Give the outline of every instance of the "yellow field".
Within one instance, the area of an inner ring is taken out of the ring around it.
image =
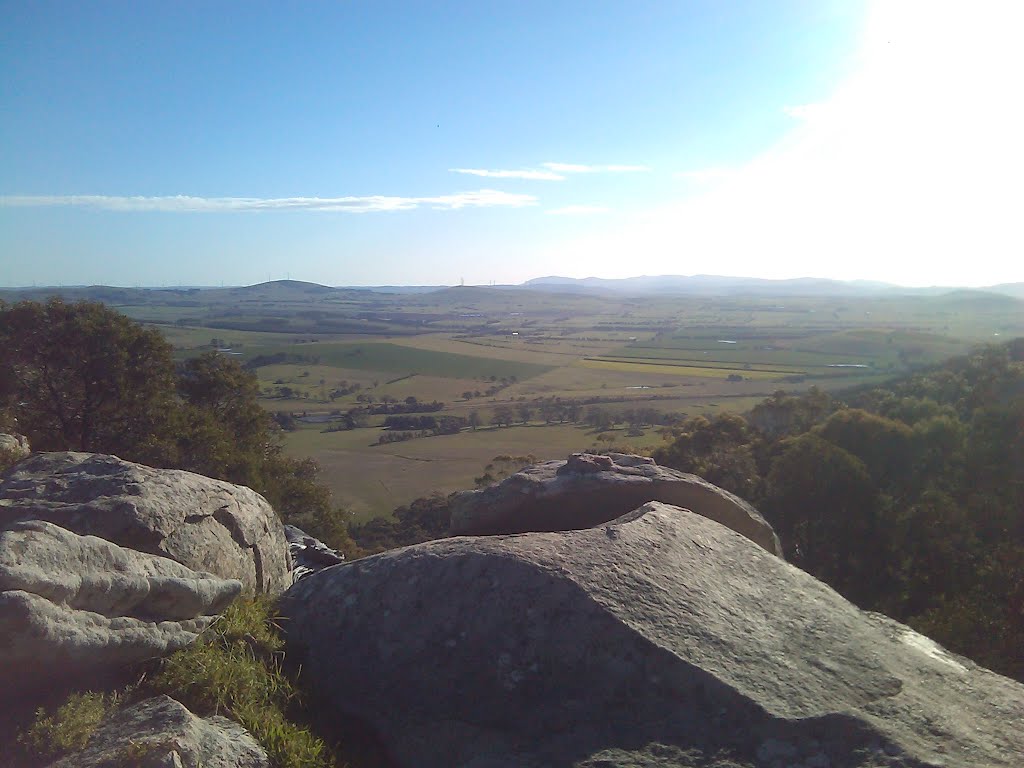
[[[345,432],[323,433],[317,428],[304,428],[286,435],[285,450],[290,456],[315,458],[323,469],[322,479],[331,489],[334,502],[349,507],[357,521],[390,514],[396,507],[436,491],[443,493],[473,488],[474,478],[480,475],[492,457],[502,454],[517,456],[532,454],[541,460],[565,458],[571,452],[613,447],[629,450],[645,450],[661,444],[663,440],[655,429],[647,429],[642,437],[628,437],[624,428],[608,431],[615,441],[597,441],[597,433],[587,427],[565,424],[548,426],[535,424],[502,428],[488,427],[452,435],[421,438],[378,446],[374,444],[382,431],[377,429],[361,429]]]
[[[584,360],[578,364],[584,367],[607,371],[626,372],[722,379],[727,379],[729,375],[740,374],[744,379],[759,380],[778,380],[794,374],[787,373],[751,370],[744,370],[664,364],[633,363],[614,361]]]

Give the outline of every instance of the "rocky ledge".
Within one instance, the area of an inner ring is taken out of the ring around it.
[[[611,521],[649,501],[659,501],[685,508],[729,527],[776,555],[782,556],[780,543],[773,530],[756,509],[740,498],[696,476],[658,465],[651,458],[624,454],[598,455],[581,453],[572,455],[566,460],[549,461],[530,466],[489,488],[459,493],[452,501],[451,535],[487,535],[529,532],[560,531],[586,528]]]
[[[434,541],[328,568],[298,581],[282,599],[290,662],[298,664],[325,711],[323,719],[359,717],[379,735],[396,765],[421,768],[668,766],[806,768],[936,766],[1017,768],[1024,750],[1024,686],[951,654],[900,623],[860,610],[825,585],[724,525],[677,507],[650,502],[633,513],[593,529]]]
[[[251,489],[180,470],[155,469],[107,455],[69,452],[38,453],[11,468],[0,480],[0,530],[19,520],[45,520],[82,536],[96,536],[129,549],[169,558],[189,567],[227,579],[238,579],[249,592],[279,594],[292,583],[287,544],[279,519],[264,498]]]

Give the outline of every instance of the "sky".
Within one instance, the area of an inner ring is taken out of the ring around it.
[[[866,279],[902,284],[979,286],[1024,280],[1024,101],[1022,97],[1024,2],[860,0],[463,2],[26,2],[0,2],[0,285],[239,285],[286,278],[338,285],[517,283],[544,275],[616,277],[679,274]]]

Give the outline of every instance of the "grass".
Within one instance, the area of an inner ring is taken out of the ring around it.
[[[288,716],[298,698],[297,690],[281,668],[281,650],[283,643],[273,621],[272,605],[267,598],[242,598],[231,605],[212,627],[194,643],[163,660],[159,670],[148,686],[151,690],[172,696],[198,715],[222,714],[236,720],[251,733],[266,751],[275,768],[325,768],[335,764],[327,745],[304,727],[293,722]]]
[[[72,693],[53,713],[39,710],[34,721],[17,739],[27,753],[31,765],[40,758],[50,760],[85,748],[96,729],[119,708],[163,692],[199,716],[225,715],[248,730],[268,754],[273,768],[329,768],[337,763],[327,745],[293,718],[298,702],[297,689],[281,667],[283,643],[273,620],[273,605],[267,597],[237,599],[212,626],[191,645],[157,662],[156,673],[121,691]],[[142,758],[159,744],[141,740],[127,746],[123,766],[138,765]]]
[[[323,468],[321,479],[331,488],[334,501],[349,508],[356,523],[378,516],[388,516],[395,508],[436,491],[445,494],[474,487],[474,478],[481,475],[486,464],[496,455],[535,455],[538,460],[563,459],[570,453],[583,450],[609,447],[609,443],[597,441],[597,434],[585,427],[568,424],[536,424],[499,428],[489,426],[452,435],[431,437],[372,447],[380,431],[371,428],[326,434],[314,429],[301,429],[286,436],[286,452],[298,457],[313,456]],[[659,444],[662,439],[655,430],[647,429],[643,437],[628,438],[623,429],[609,431],[617,443],[645,450]]]
[[[35,720],[18,739],[19,745],[33,757],[52,761],[64,755],[84,749],[95,731],[104,721],[117,705],[117,695],[89,691],[72,693],[51,715],[41,708],[37,710]]]
[[[550,366],[524,362],[466,355],[404,346],[388,342],[377,342],[357,344],[348,343],[322,342],[295,346],[267,347],[256,350],[245,349],[246,360],[256,355],[299,351],[303,354],[320,357],[319,364],[333,367],[394,373],[400,375],[414,373],[448,378],[473,379],[495,377],[499,379],[515,376],[519,379],[526,379],[550,370]]]
[[[664,363],[612,361],[608,360],[587,359],[582,362],[583,366],[600,370],[611,370],[621,372],[654,373],[662,375],[702,377],[721,379],[725,379],[734,374],[742,375],[745,379],[762,380],[776,380],[804,372],[800,371],[780,371],[746,370],[734,367],[720,368]]]

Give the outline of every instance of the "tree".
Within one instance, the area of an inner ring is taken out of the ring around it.
[[[911,445],[913,433],[907,425],[858,409],[843,409],[830,416],[817,430],[822,437],[852,454],[864,462],[876,484],[883,488],[895,481],[902,480],[908,473],[912,464]]]
[[[881,591],[888,549],[878,527],[879,501],[877,490],[865,465],[860,459],[816,435],[808,433],[785,441],[781,454],[774,460],[767,478],[767,495],[763,507],[781,539],[788,559],[834,587],[850,599],[863,604],[877,598]]]
[[[121,458],[167,468],[180,468],[248,486],[261,493],[282,516],[329,513],[330,492],[316,481],[318,469],[314,461],[292,459],[282,454],[279,428],[258,403],[259,388],[255,375],[227,357],[213,351],[187,361],[175,372],[170,347],[156,331],[149,330],[101,304],[85,302],[70,305],[56,299],[44,304],[25,302],[0,308],[0,404],[37,449],[45,450],[81,450],[116,454]]]
[[[514,412],[511,406],[502,404],[495,407],[491,421],[492,424],[498,426],[511,426],[514,420],[515,416]]]
[[[154,444],[166,430],[168,415],[173,406],[173,365],[170,345],[155,331],[149,330],[101,304],[90,302],[69,304],[53,298],[45,304],[27,301],[0,307],[0,378],[9,412],[35,449],[101,452],[152,460],[159,452]]]

